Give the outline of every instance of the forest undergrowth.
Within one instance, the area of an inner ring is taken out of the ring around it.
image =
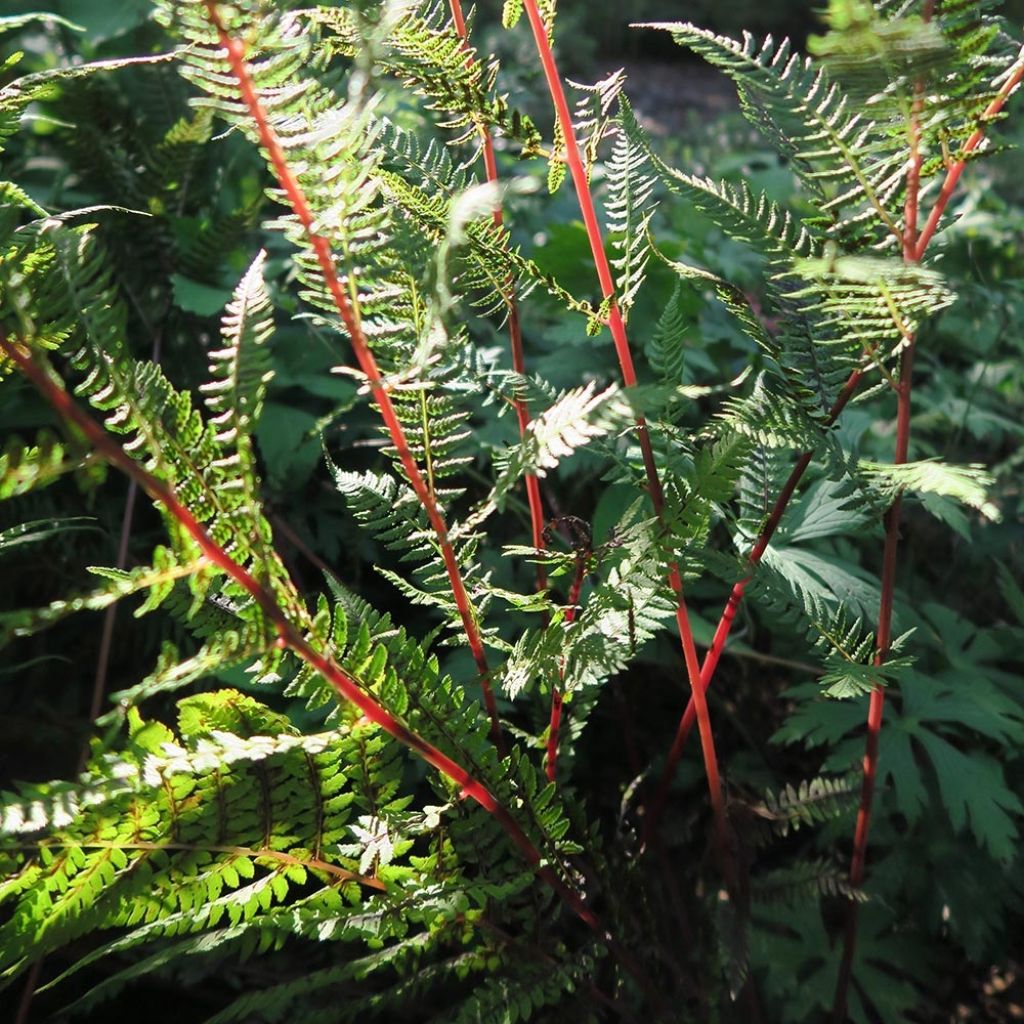
[[[564,75],[586,47],[586,13],[551,0],[506,0],[501,13],[437,0],[365,0],[311,7],[267,0],[157,0],[116,11],[99,1],[0,16],[0,419],[0,556],[4,563],[0,674],[0,988],[15,1021],[97,1019],[155,1000],[154,1021],[549,1021],[940,1022],[1014,1019],[1024,917],[1020,831],[1024,810],[1024,493],[1023,183],[1020,178],[1022,32],[986,0],[831,0],[801,54],[786,40],[722,34],[677,20],[633,28],[704,62],[736,92],[738,112],[658,123],[618,70],[585,84]]]

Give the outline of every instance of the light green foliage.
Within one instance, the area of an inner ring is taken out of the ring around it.
[[[26,445],[16,438],[9,439],[0,457],[0,498],[5,500],[24,494],[37,487],[45,487],[76,466],[75,462],[67,458],[64,446],[53,435],[43,434],[35,445]]]
[[[179,705],[177,734],[132,712],[124,750],[99,754],[87,769],[81,790],[23,792],[5,802],[3,817],[6,850],[17,849],[25,867],[6,881],[2,897],[12,905],[3,927],[4,973],[20,970],[24,962],[15,949],[52,950],[87,930],[118,927],[129,929],[113,946],[114,951],[169,937],[228,927],[222,941],[277,945],[289,930],[301,934],[321,906],[344,916],[342,900],[352,901],[358,891],[359,855],[341,855],[339,842],[361,833],[355,826],[360,812],[397,824],[406,801],[395,798],[398,768],[394,749],[358,723],[325,735],[298,736],[288,722],[251,698],[229,690],[182,699]],[[301,912],[290,921],[278,912],[292,888],[319,881],[319,891],[303,897]],[[381,888],[401,883],[411,869],[376,861],[368,867]],[[412,843],[402,840],[396,848],[406,851]]]
[[[650,171],[645,150],[633,129],[635,121],[624,96],[619,95],[620,115],[608,164],[609,194],[606,210],[609,231],[614,232],[611,264],[617,273],[616,290],[619,304],[626,317],[644,281],[646,266],[650,255],[649,228],[656,206],[652,199],[656,179]]]
[[[955,466],[936,462],[924,461],[894,465],[884,465],[862,462],[859,467],[871,486],[889,500],[897,494],[905,490],[922,495],[935,495],[948,498],[979,511],[988,519],[997,521],[1000,517],[999,509],[988,499],[988,489],[994,481],[982,466]]]
[[[521,16],[523,7],[522,0],[504,0],[502,15],[502,23],[504,28],[509,29],[513,28],[516,24]]]
[[[446,5],[434,0],[415,0],[394,10],[382,27],[387,30],[376,58],[380,68],[394,75],[430,101],[432,108],[444,112],[447,118],[441,126],[463,131],[463,140],[468,140],[483,127],[497,132],[520,145],[524,155],[531,155],[541,143],[541,136],[529,117],[509,104],[506,97],[495,91],[499,66],[493,57],[482,58],[463,43],[449,20]],[[312,22],[329,30],[326,40],[328,48],[353,56],[362,51],[365,41],[365,31],[351,10],[332,8],[316,8],[304,13]],[[503,16],[506,21],[517,21],[522,6],[520,1],[517,10],[514,3],[507,4]]]
[[[594,385],[590,384],[562,395],[530,424],[519,446],[499,463],[499,471],[491,500],[500,503],[523,474],[527,473],[542,477],[577,450],[629,423],[632,411],[617,387],[612,386],[596,394]]]

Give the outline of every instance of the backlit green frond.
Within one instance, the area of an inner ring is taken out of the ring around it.
[[[627,100],[619,95],[620,111],[608,167],[609,196],[606,205],[607,225],[613,237],[611,263],[616,272],[616,300],[626,316],[644,280],[646,266],[650,255],[649,226],[656,208],[652,196],[656,179],[650,172],[647,154],[635,131],[636,122]]]
[[[858,467],[872,489],[876,490],[884,501],[890,501],[903,490],[925,495],[929,494],[949,498],[976,510],[989,520],[998,521],[1001,517],[999,509],[989,498],[989,489],[994,481],[991,475],[982,465],[958,466],[931,460],[905,463],[899,465],[875,463],[863,460]]]
[[[556,402],[536,417],[529,425],[519,446],[498,463],[498,476],[490,499],[501,506],[506,495],[524,474],[543,476],[579,448],[630,423],[634,413],[617,387],[611,386],[599,392],[592,383],[563,394]]]
[[[358,856],[339,853],[340,843],[351,839],[360,812],[388,820],[405,804],[395,800],[398,767],[394,747],[367,725],[351,724],[331,733],[300,737],[285,720],[251,698],[230,690],[184,699],[179,705],[179,739],[167,728],[131,712],[125,749],[98,757],[86,771],[84,796],[59,805],[43,786],[37,796],[31,788],[4,801],[0,847],[21,859],[20,871],[7,880],[0,897],[9,907],[2,926],[3,972],[8,975],[23,970],[27,962],[19,947],[37,957],[94,928],[141,928],[149,939],[212,927],[221,921],[254,923],[288,898],[289,892],[318,882],[324,899],[332,892],[356,898],[361,886],[383,889],[406,872],[396,858],[412,844],[396,843],[395,863],[374,862],[370,879],[360,878]],[[211,911],[191,921],[176,915],[207,904]],[[39,900],[45,901],[47,913],[38,915]]]
[[[65,446],[50,434],[42,433],[34,445],[26,445],[16,438],[9,439],[0,455],[0,501],[24,494],[34,489],[46,486],[80,465],[80,461],[68,458]]]
[[[496,131],[522,145],[523,155],[532,155],[541,143],[540,133],[527,115],[509,104],[506,96],[498,94],[495,88],[498,66],[493,58],[482,60],[473,48],[463,41],[450,23],[445,6],[435,0],[427,0],[407,5],[384,22],[384,46],[377,56],[377,64],[382,70],[399,78],[405,86],[414,89],[430,101],[430,108],[443,111],[449,116],[439,126],[460,131],[465,140],[481,129]],[[330,32],[326,37],[328,47],[351,57],[362,49],[363,39],[355,15],[348,9],[320,8],[303,13]]]
[[[40,1001],[69,993],[71,1014],[116,1016],[136,983],[198,991],[212,1024],[368,1024],[412,1019],[465,1024],[741,1019],[758,1000],[779,1024],[826,1019],[835,988],[842,906],[870,894],[853,958],[850,1021],[898,1024],[958,986],[915,974],[911,962],[992,964],[1007,944],[992,905],[1012,906],[1024,722],[1014,662],[1024,604],[1013,555],[998,552],[1018,516],[1020,374],[1006,353],[1020,309],[1007,267],[1018,250],[1003,164],[985,178],[962,165],[1002,146],[994,133],[1024,72],[1018,41],[985,0],[832,0],[806,59],[785,42],[732,39],[678,21],[658,26],[734,80],[753,131],[716,118],[668,141],[648,95],[638,122],[624,70],[568,91],[585,176],[566,194],[569,155],[554,61],[587,56],[574,38],[554,39],[556,0],[505,0],[501,18],[451,0],[356,0],[309,10],[271,0],[154,0],[152,12],[90,14],[83,29],[41,16],[0,16],[27,51],[2,63],[0,221],[0,408],[17,437],[0,442],[0,556],[12,586],[0,622],[11,710],[2,740],[24,732],[27,779],[0,796],[0,990],[46,959]],[[865,777],[874,785],[868,854],[846,873],[848,824]],[[878,768],[841,776],[863,756],[866,696],[875,694],[869,755],[885,691]],[[904,459],[984,443],[992,468]],[[966,209],[937,263],[924,243]],[[125,47],[175,52],[88,63]],[[910,496],[961,534],[950,539]],[[631,387],[607,386],[617,359]],[[819,778],[786,782],[809,764]]]
[[[777,45],[769,36],[761,44],[747,32],[740,42],[682,22],[652,26],[670,31],[676,42],[694,51],[735,79],[746,113],[792,160],[806,187],[821,200],[822,224],[835,234],[857,225],[874,222],[867,232],[876,243],[899,234],[898,221],[888,210],[903,181],[905,163],[901,138],[886,139],[818,65],[793,53],[788,39]]]
[[[795,256],[812,256],[819,248],[806,224],[802,223],[789,211],[763,194],[754,194],[745,183],[732,184],[686,174],[671,167],[653,151],[645,136],[639,135],[648,155],[662,182],[673,192],[686,198],[732,237],[749,244],[775,266],[787,266]]]
[[[458,197],[471,183],[466,171],[455,164],[448,150],[432,142],[425,147],[412,135],[387,122],[381,135],[384,157],[380,178],[386,197],[434,244],[442,244],[449,237],[452,208]],[[464,235],[457,249],[456,280],[481,310],[491,312],[505,308],[507,291],[512,290],[522,300],[536,287],[543,288],[570,310],[592,318],[595,312],[590,303],[578,299],[511,244],[507,230],[487,217],[474,220],[465,226]]]
[[[577,101],[573,119],[573,123],[585,170],[589,178],[597,158],[600,145],[612,129],[612,108],[620,97],[625,80],[625,73],[620,68],[592,85],[575,82],[570,83],[581,95]],[[557,134],[551,157],[552,167],[565,164],[564,139],[560,148]],[[549,184],[552,175],[549,171]]]
[[[152,566],[135,568],[131,570],[97,569],[96,573],[108,579],[102,587],[87,593],[58,599],[43,607],[0,613],[0,644],[5,644],[14,638],[32,635],[77,612],[101,610],[129,595],[142,593],[147,596],[136,612],[137,616],[156,609],[168,598],[177,580],[186,579],[193,581],[202,578],[203,562],[198,559],[183,564],[170,549],[161,546],[154,549]]]

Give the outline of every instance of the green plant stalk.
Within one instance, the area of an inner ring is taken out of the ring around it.
[[[490,718],[492,739],[503,753],[504,743],[481,633],[449,536],[446,522],[414,459],[352,302],[339,278],[327,238],[314,231],[314,219],[304,193],[288,163],[281,145],[268,121],[246,65],[244,44],[227,33],[215,0],[205,0],[207,17],[216,31],[244,103],[253,121],[276,178],[301,224],[315,253],[325,282],[348,334],[354,353],[380,411],[406,475],[433,528],[446,569],[453,596],[478,672],[485,705]]]
[[[614,283],[586,174],[581,158],[571,114],[544,23],[535,0],[524,0],[524,4],[554,107],[565,139],[566,159],[577,195],[603,297],[609,303],[608,320],[625,387],[634,387],[637,380],[625,326],[616,300]],[[731,887],[735,878],[723,794],[713,733],[705,695],[700,683],[700,664],[685,602],[681,577],[677,563],[671,559],[668,564],[668,580],[676,599],[676,619],[689,681],[694,700],[708,786],[714,817],[719,859],[724,878]],[[659,520],[663,519],[664,497],[646,422],[640,415],[636,420],[636,428],[652,504]]]
[[[209,562],[243,587],[278,634],[277,645],[290,650],[317,671],[342,698],[354,704],[370,720],[407,747],[458,786],[461,796],[471,798],[493,816],[526,861],[583,922],[605,940],[607,932],[576,890],[558,877],[509,811],[488,788],[454,760],[415,733],[379,703],[331,657],[315,649],[295,627],[269,591],[257,579],[215,543],[167,482],[160,480],[132,459],[101,425],[79,407],[54,375],[34,360],[27,350],[0,332],[0,351],[17,366],[64,422],[74,425],[106,461],[129,477],[191,536]]]
[[[505,298],[508,315],[509,336],[513,367],[516,372],[525,377],[526,371],[524,350],[518,305],[514,290],[514,282],[510,277],[508,293]],[[535,474],[529,473],[524,476],[530,514],[533,546],[542,551],[545,547],[543,535],[544,525],[543,504],[538,479]],[[487,182],[497,186],[500,182],[493,137],[487,124],[479,123],[478,128],[480,136]],[[469,48],[469,36],[460,0],[450,0],[449,4],[456,31],[462,40],[467,53],[467,64],[473,61]],[[529,409],[525,400],[516,398],[514,402],[521,439],[524,437],[531,420]],[[536,568],[537,590],[542,591],[547,589],[547,576],[545,566],[538,561]],[[495,206],[493,213],[494,223],[500,227],[503,223],[503,213],[500,203]]]

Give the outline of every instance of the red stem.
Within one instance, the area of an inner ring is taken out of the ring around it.
[[[919,237],[914,241],[918,215],[919,177],[923,159],[919,152],[914,152],[908,166],[908,194],[905,206],[904,251],[912,261],[920,261],[948,203],[965,165],[964,159],[951,165],[935,205]],[[665,809],[672,779],[695,719],[695,710],[692,697],[681,719],[661,777],[657,794],[649,809],[645,823],[643,846],[648,842]],[[701,670],[701,682],[705,692],[710,685],[752,573],[735,584],[718,624],[713,640]],[[751,569],[756,568],[781,519],[783,513],[811,459],[811,453],[803,453],[781,492],[772,513],[748,558]],[[1009,78],[983,115],[986,120],[996,115],[1024,76],[1024,63]],[[830,414],[829,423],[834,422],[851,397],[862,374],[857,370],[847,382]],[[973,152],[984,138],[984,127],[975,131],[964,148],[965,152]],[[917,179],[914,197],[911,201],[909,184],[911,175]]]
[[[625,326],[616,300],[614,283],[585,169],[582,162],[569,106],[543,21],[535,0],[523,0],[548,86],[565,142],[566,159],[577,195],[603,297],[609,304],[608,320],[625,387],[636,386],[637,380]],[[734,877],[723,795],[712,729],[704,692],[700,684],[700,665],[686,607],[678,564],[671,560],[668,565],[668,580],[676,599],[676,620],[695,706],[723,874],[729,884]],[[662,520],[664,499],[645,418],[638,416],[635,422],[650,495],[658,520]]]
[[[506,807],[463,767],[406,726],[382,706],[329,656],[314,649],[295,627],[269,591],[210,538],[203,526],[180,500],[172,487],[143,468],[91,417],[78,406],[65,389],[24,350],[0,332],[0,351],[12,360],[65,422],[73,423],[105,459],[135,482],[153,501],[159,503],[193,539],[207,559],[242,587],[252,598],[278,633],[279,644],[292,650],[300,658],[319,672],[341,697],[356,705],[367,719],[375,723],[456,784],[463,795],[474,800],[495,818],[526,861],[582,921],[604,938],[605,930],[578,892],[566,885],[542,859],[540,853]]]
[[[856,822],[849,880],[854,887],[860,887],[863,881],[878,762],[879,742],[884,710],[884,687],[878,681],[871,692],[867,719],[861,795]],[[908,124],[909,158],[904,216],[903,259],[908,264],[917,263],[932,235],[917,237],[917,224],[923,157],[920,150],[920,119],[924,109],[924,82],[918,81]],[[882,665],[890,649],[902,503],[902,495],[898,495],[884,516],[885,530],[875,665]],[[901,354],[899,381],[897,387],[897,427],[894,464],[903,464],[908,460],[911,426],[913,365],[915,338],[910,335]],[[848,905],[844,939],[833,1005],[833,1021],[842,1024],[847,1018],[848,989],[852,976],[859,915],[857,901],[851,900]],[[949,173],[927,223],[933,232],[963,168],[962,160],[954,177]],[[929,21],[933,13],[933,0],[925,0],[924,21]],[[971,150],[979,144],[980,137],[976,131],[969,141]]]
[[[524,350],[518,306],[514,290],[514,282],[510,277],[508,293],[505,297],[508,313],[509,333],[513,367],[517,374],[525,376],[526,372]],[[541,551],[545,547],[543,535],[544,525],[544,513],[538,478],[533,474],[526,474],[525,479],[534,548]],[[479,126],[487,181],[495,185],[499,184],[499,178],[494,143],[489,127],[481,122]],[[469,50],[469,37],[460,0],[450,0],[449,4],[456,30],[467,52],[467,64],[472,64],[473,58]],[[515,398],[514,403],[519,427],[520,437],[524,437],[531,419],[528,407],[524,400]],[[542,591],[547,588],[547,578],[545,566],[538,562],[536,569],[537,590]],[[500,204],[495,206],[493,214],[494,223],[500,227],[503,223],[503,212]]]
[[[716,670],[747,587],[781,521],[785,511],[813,456],[813,452],[805,452],[800,457],[781,491],[769,516],[748,556],[748,574],[735,584],[720,618],[711,644],[701,669],[701,687],[706,692],[713,681]],[[696,717],[695,704],[692,695],[681,718],[660,779],[658,791],[647,812],[643,833],[642,846],[646,846],[662,816],[666,805],[672,780]],[[851,374],[832,407],[826,424],[833,424],[854,394],[862,376],[862,371],[856,370]]]
[[[877,771],[880,732],[882,724],[885,694],[884,688],[879,683],[872,691],[869,703],[861,795],[856,823],[850,873],[850,885],[859,888],[863,882],[869,831]],[[891,643],[891,631],[899,540],[902,497],[898,495],[885,516],[885,538],[881,582],[881,593],[877,637],[878,648],[875,663],[880,665],[888,655]],[[912,378],[914,347],[912,340],[902,352],[898,393],[897,436],[894,462],[898,465],[907,462],[910,435]],[[858,902],[851,899],[848,909],[844,939],[844,946],[838,974],[832,1020],[839,1024],[846,1021],[847,996],[855,950],[858,918]]]
[[[289,165],[276,134],[268,121],[245,61],[245,48],[242,42],[229,36],[221,20],[216,0],[206,0],[207,16],[216,30],[244,102],[256,126],[261,142],[290,206],[300,222],[315,253],[326,285],[344,324],[359,365],[367,380],[410,484],[424,508],[437,538],[454,598],[479,675],[485,704],[491,723],[492,739],[503,753],[504,745],[495,699],[489,680],[489,669],[479,628],[448,534],[447,525],[430,488],[423,478],[413,457],[361,325],[338,275],[328,239],[314,231],[314,219],[305,195]]]
[[[560,685],[555,685],[552,690],[552,695],[549,730],[546,753],[546,774],[549,781],[555,781],[557,774],[557,759],[564,700]],[[568,625],[574,622],[579,603],[582,586],[586,574],[587,556],[581,553],[577,555],[574,577],[570,588],[564,620]],[[564,677],[564,658],[559,672],[560,680]]]
[[[923,257],[966,165],[966,159],[959,159],[948,166],[947,173],[938,197],[910,255],[912,261],[919,262]],[[1016,88],[1024,78],[1024,58],[1018,67],[1014,69],[982,115],[982,121],[986,122],[998,114]],[[968,154],[976,150],[985,137],[986,124],[982,123],[973,133],[964,147],[963,152]]]

